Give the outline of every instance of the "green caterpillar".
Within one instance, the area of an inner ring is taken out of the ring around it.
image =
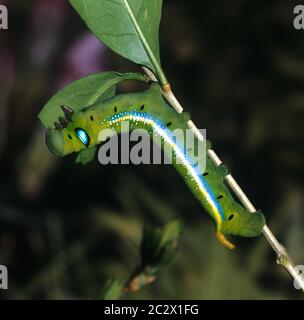
[[[114,97],[75,113],[70,107],[61,107],[65,116],[60,118],[60,123],[55,123],[55,129],[49,129],[46,133],[46,143],[51,152],[58,156],[64,156],[76,152],[94,151],[97,146],[102,140],[99,135],[102,129],[114,129],[117,133],[121,133],[121,121],[129,121],[131,129],[146,129],[151,137],[156,128],[160,137],[159,142],[163,150],[167,150],[164,146],[171,143],[173,150],[172,154],[173,158],[172,162],[176,169],[183,178],[194,195],[214,220],[216,228],[216,235],[219,241],[230,249],[234,249],[234,245],[224,236],[229,234],[247,237],[259,236],[266,221],[262,212],[251,213],[238,203],[234,199],[224,183],[224,178],[228,173],[225,166],[216,166],[207,156],[205,173],[197,172],[191,151],[181,152],[178,141],[171,139],[170,132],[178,128],[184,131],[188,128],[187,123],[190,117],[187,113],[178,114],[166,104],[161,94],[160,87],[156,84],[152,84],[149,89],[141,93],[123,94]],[[207,142],[207,150],[211,148],[211,142]]]

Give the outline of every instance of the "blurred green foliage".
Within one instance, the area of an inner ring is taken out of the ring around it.
[[[177,249],[179,239],[181,231],[181,223],[176,220],[168,223],[164,226],[160,228],[145,228],[142,237],[139,251],[140,255],[139,264],[127,280],[123,282],[121,279],[113,277],[107,281],[101,297],[106,300],[116,300],[124,297],[123,294],[136,292],[143,289],[148,285],[156,281],[158,274],[162,269],[165,266],[172,260]]]

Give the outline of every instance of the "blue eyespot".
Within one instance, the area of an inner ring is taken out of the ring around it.
[[[76,128],[75,131],[76,134],[80,141],[87,147],[88,147],[90,142],[90,138],[86,131],[84,129],[80,128]]]

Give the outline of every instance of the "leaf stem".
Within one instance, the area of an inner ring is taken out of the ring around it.
[[[263,234],[270,245],[275,252],[277,256],[277,263],[283,266],[287,270],[294,280],[294,282],[298,287],[304,291],[304,277],[299,273],[291,259],[286,249],[276,238],[267,225],[265,225],[263,229]],[[227,183],[236,195],[247,210],[253,213],[257,211],[241,188],[231,174],[228,174],[225,178]],[[173,93],[169,84],[167,86],[170,90],[163,90],[163,95],[175,110],[180,114],[183,110],[181,105],[178,101]],[[209,158],[218,166],[222,164],[222,162],[215,152],[211,148],[208,152]],[[195,124],[190,120],[188,123],[188,127],[193,131],[195,135],[198,135],[198,139],[204,139]],[[146,68],[142,68],[144,72],[149,79],[153,81],[157,81],[156,76],[149,71],[149,73]],[[164,88],[164,85],[161,86]]]

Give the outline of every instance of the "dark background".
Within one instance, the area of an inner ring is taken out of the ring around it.
[[[89,32],[80,18],[65,0],[0,1],[9,9],[9,30],[0,30],[0,264],[7,265],[9,272],[9,290],[0,292],[3,299],[35,299],[98,298],[107,277],[114,275],[127,278],[138,262],[138,248],[143,224],[158,226],[179,217],[184,223],[179,249],[173,262],[161,271],[156,283],[125,298],[140,299],[300,299],[304,296],[294,289],[291,279],[275,262],[274,254],[263,237],[254,239],[234,238],[238,250],[230,252],[216,241],[212,221],[199,205],[176,172],[169,166],[101,166],[97,160],[87,166],[75,165],[73,156],[57,160],[45,147],[43,128],[36,117],[44,104],[63,86],[89,73],[110,70],[125,72],[139,69],[131,63],[119,57],[100,44]],[[293,27],[293,7],[301,2],[270,0],[197,1],[165,0],[161,28],[161,54],[163,67],[173,87],[175,93],[198,127],[207,129],[207,135],[216,150],[255,205],[265,213],[270,228],[286,246],[296,264],[304,263],[303,141],[304,97],[304,30],[296,31]],[[128,84],[123,90],[133,90],[132,84]]]

